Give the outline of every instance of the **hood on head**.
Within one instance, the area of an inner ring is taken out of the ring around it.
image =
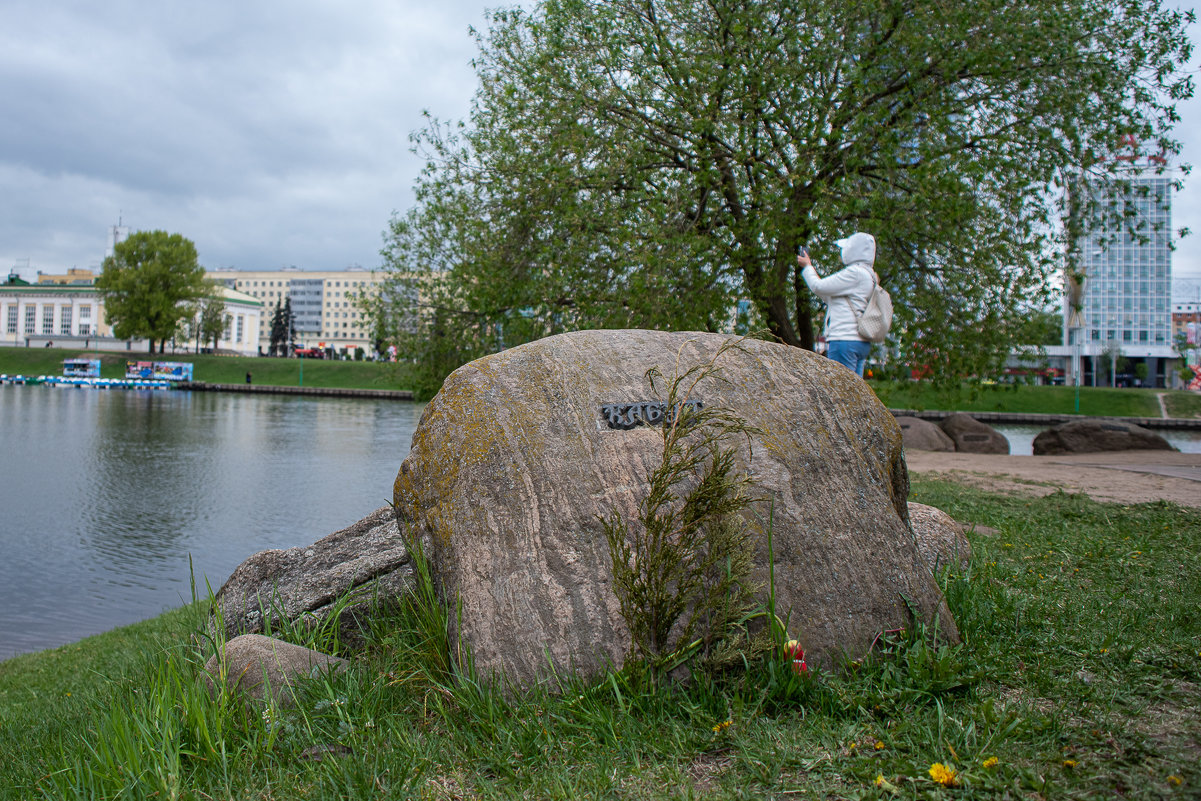
[[[876,245],[874,237],[868,233],[856,232],[849,237],[838,240],[834,243],[840,247],[842,261],[844,265],[864,262],[870,265],[874,264]]]

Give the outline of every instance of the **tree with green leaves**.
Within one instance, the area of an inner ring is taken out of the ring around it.
[[[199,264],[195,245],[183,236],[162,231],[138,231],[115,246],[113,255],[105,259],[95,285],[103,297],[106,319],[117,338],[144,338],[150,341],[150,353],[155,352],[155,341],[159,343],[158,353],[162,353],[166,341],[176,334],[180,322],[195,313],[192,304],[206,296],[205,272]]]
[[[287,356],[288,325],[282,299],[278,299],[272,314],[270,326],[269,356]]]
[[[821,308],[801,279],[794,256],[806,246],[823,272],[840,265],[832,240],[858,229],[876,235],[879,272],[897,307],[893,347],[939,360],[942,378],[994,374],[1013,343],[1019,308],[1046,291],[1049,273],[1063,267],[1064,240],[1055,203],[1074,176],[1107,174],[1118,146],[1130,134],[1169,157],[1180,149],[1170,134],[1176,101],[1191,95],[1185,14],[1163,8],[1159,0],[984,0],[978,3],[903,0],[545,0],[531,10],[494,11],[475,63],[480,82],[469,121],[456,127],[434,120],[414,137],[428,164],[416,185],[416,204],[389,223],[383,256],[394,277],[387,313],[413,313],[400,305],[419,293],[419,330],[407,336],[394,324],[398,344],[420,364],[457,361],[572,328],[632,326],[713,330],[729,327],[736,298],[750,298],[756,317],[779,341],[811,349],[820,330]]]
[[[199,329],[201,341],[209,343],[210,347],[215,351],[228,326],[224,300],[215,293],[199,302]]]

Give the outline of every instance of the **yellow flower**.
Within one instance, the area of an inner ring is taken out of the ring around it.
[[[933,781],[944,786],[951,787],[958,786],[958,778],[955,770],[950,766],[939,763],[933,763],[929,769],[928,773]]]
[[[984,768],[990,768],[995,767],[998,763],[998,757],[993,756],[984,760],[982,764]]]
[[[885,744],[881,741],[877,740],[875,743],[875,749],[877,750],[881,750],[885,748]]]
[[[732,719],[727,719],[727,720],[720,722],[712,727],[712,731],[715,733],[719,733],[723,731],[727,728],[732,725]]]
[[[1183,781],[1181,777],[1175,774],[1167,776],[1167,782],[1172,785],[1178,787],[1182,785]],[[876,783],[879,784],[879,777]]]
[[[899,788],[897,786],[886,780],[882,774],[878,774],[875,780],[874,784],[876,787],[891,793],[895,794],[899,792]]]
[[[1073,768],[1077,766],[1077,760],[1067,759],[1062,762],[1064,767],[1069,768]]]

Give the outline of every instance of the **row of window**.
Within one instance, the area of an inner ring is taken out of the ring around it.
[[[92,309],[90,305],[79,306],[79,320],[77,329],[73,331],[73,307],[69,305],[57,307],[52,304],[41,304],[41,327],[38,331],[38,304],[28,304],[24,307],[23,334],[34,334],[68,336],[74,335],[89,336],[93,333],[91,321]],[[23,330],[18,327],[20,315],[18,305],[12,304],[7,307],[5,330],[7,334],[16,334]],[[56,309],[59,309],[58,316],[59,327],[55,331]]]

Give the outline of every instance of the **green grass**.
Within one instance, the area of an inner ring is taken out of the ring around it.
[[[0,348],[0,374],[62,375],[62,360],[87,354],[101,360],[101,373],[104,378],[124,378],[126,360],[161,360],[194,363],[194,381],[221,384],[243,384],[247,372],[252,372],[253,383],[272,386],[300,386],[303,369],[303,387],[382,389],[409,389],[408,374],[401,365],[391,363],[201,355],[150,355],[143,353],[100,353],[50,348]]]
[[[1079,412],[1076,411],[1076,388],[1070,387],[996,384],[964,389],[956,394],[939,391],[927,384],[915,382],[870,381],[869,385],[886,406],[893,409],[1026,413],[1120,417],[1161,417],[1161,410],[1156,396],[1163,393],[1170,416],[1194,417],[1201,412],[1201,395],[1181,390],[1121,389],[1082,387],[1079,391]]]
[[[189,640],[185,632],[202,621],[203,604],[73,646],[0,663],[0,788],[13,798],[223,798],[238,799],[454,797],[791,798],[1187,798],[1200,790],[1201,569],[1196,558],[1201,513],[1163,503],[1119,506],[1064,493],[1037,499],[989,494],[946,483],[917,481],[913,498],[995,531],[969,534],[976,554],[967,573],[940,576],[965,642],[934,647],[917,635],[886,642],[861,664],[805,680],[771,657],[725,677],[680,687],[646,686],[627,673],[566,682],[556,690],[501,695],[446,670],[438,620],[403,611],[373,632],[370,646],[344,675],[307,684],[294,707],[244,710],[229,697],[210,698],[196,681],[210,646]],[[954,767],[959,787],[937,786],[928,773],[934,763]]]

